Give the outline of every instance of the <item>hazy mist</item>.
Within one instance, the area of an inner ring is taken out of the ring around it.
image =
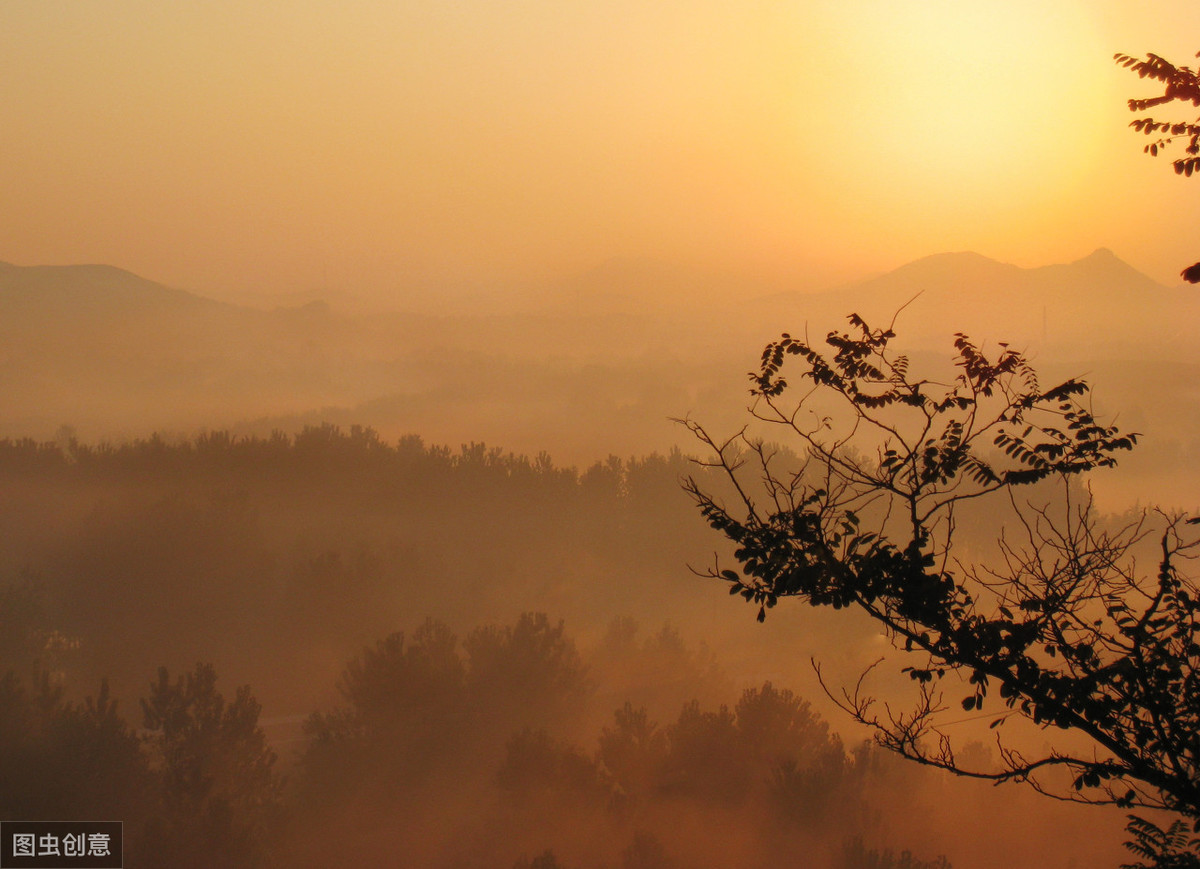
[[[637,2],[163,3],[0,3],[0,436],[0,820],[123,820],[127,866],[409,866],[439,869],[691,869],[799,866],[835,869],[984,869],[1116,865],[1125,859],[1122,811],[1057,804],[1023,788],[956,780],[883,753],[821,691],[814,660],[831,686],[849,685],[881,657],[869,688],[887,702],[910,697],[899,654],[864,616],[782,604],[765,620],[702,572],[730,552],[680,486],[690,474],[718,493],[726,483],[691,460],[704,452],[682,419],[725,438],[748,426],[749,377],[764,346],[785,332],[819,339],[855,313],[894,330],[915,371],[935,381],[951,379],[954,334],[1023,351],[1046,383],[1079,376],[1094,386],[1095,414],[1141,436],[1119,468],[1072,483],[1104,528],[1138,506],[1192,510],[1200,504],[1200,296],[1175,276],[1196,259],[1197,191],[1140,151],[1124,102],[1146,86],[1110,62],[1114,51],[1192,58],[1200,7],[1183,2],[829,3]],[[986,560],[1008,515],[972,504],[958,516],[959,555]],[[988,716],[965,714],[948,725],[977,763],[997,762]],[[1010,738],[1039,751],[1056,736],[1030,726]]]
[[[1150,443],[1119,472],[1090,482],[1102,509],[1120,513],[1156,483],[1159,500],[1186,492],[1195,421],[1178,401],[1197,360],[1186,293],[1157,285],[1104,249],[1074,263],[1026,270],[967,253],[937,255],[830,293],[771,292],[725,305],[714,277],[708,303],[683,311],[642,301],[649,289],[697,279],[643,263],[613,263],[518,311],[347,311],[317,300],[267,310],[213,301],[107,267],[0,267],[6,403],[0,447],[4,649],[12,708],[46,698],[15,717],[8,738],[36,758],[87,750],[53,735],[104,685],[119,702],[105,726],[127,735],[120,774],[158,781],[171,743],[138,708],[139,697],[169,708],[215,678],[245,737],[210,744],[196,764],[228,752],[273,760],[255,781],[217,777],[201,795],[178,784],[141,785],[142,801],[121,801],[138,861],[179,860],[195,836],[244,866],[272,858],[312,866],[405,858],[426,866],[514,865],[545,858],[566,866],[760,866],[804,856],[805,865],[885,866],[908,850],[926,866],[1066,865],[1119,858],[1120,813],[1039,806],[1035,794],[947,780],[878,754],[823,696],[808,660],[848,682],[889,647],[866,621],[783,606],[762,626],[716,584],[693,575],[721,549],[680,487],[702,446],[669,417],[690,415],[731,434],[745,424],[746,373],[774,324],[794,331],[835,329],[847,309],[896,326],[916,365],[944,377],[954,329],[1023,346],[1048,375],[1084,372],[1099,384],[1097,396]],[[960,552],[987,554],[1000,517],[966,512],[960,518]],[[32,769],[5,812],[36,804],[37,787],[65,787]],[[67,814],[105,811],[112,794],[81,787]],[[987,724],[968,716],[956,729],[981,728],[975,750],[987,755]],[[875,690],[900,696],[904,684],[884,675]],[[234,814],[216,830],[209,815],[218,803]],[[977,288],[970,305],[954,303],[961,284]],[[1027,832],[1014,841],[997,812]],[[241,707],[230,699],[241,684],[252,690]],[[987,829],[971,826],[975,811],[992,817]]]

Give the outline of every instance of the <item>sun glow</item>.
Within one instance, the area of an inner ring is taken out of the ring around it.
[[[1091,131],[1104,128],[1113,115],[1112,95],[1087,78],[1106,51],[1082,9],[1060,6],[1051,11],[1030,3],[879,3],[841,33],[842,42],[831,47],[829,61],[840,70],[845,122],[836,136],[837,177],[853,192],[844,202],[866,226],[874,215],[892,238],[925,236],[940,231],[943,244],[953,245],[956,230],[963,233],[1028,231],[1031,218],[1049,225],[1063,219],[1091,187],[1099,152]]]
[[[295,2],[287,12],[229,0],[204,3],[14,4],[0,32],[0,76],[16,84],[0,109],[0,150],[9,168],[0,223],[0,257],[33,262],[113,261],[180,286],[247,290],[308,288],[315,272],[389,300],[407,284],[467,283],[516,287],[585,270],[612,257],[641,257],[800,277],[823,267],[849,278],[942,250],[970,249],[1029,265],[1069,259],[1106,244],[1139,262],[1139,248],[1170,265],[1191,254],[1136,214],[1150,198],[1191,222],[1195,192],[1140,154],[1125,125],[1124,99],[1139,93],[1136,80],[1110,63],[1114,51],[1155,51],[1186,60],[1200,7],[1177,0],[1133,7],[1121,0],[826,0],[749,4],[735,0],[488,3],[484,0],[392,4]]]

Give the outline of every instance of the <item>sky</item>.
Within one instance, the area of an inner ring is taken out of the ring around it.
[[[967,249],[1027,267],[1079,259],[1101,245],[1166,284],[1199,257],[1200,180],[1176,178],[1167,159],[1144,156],[1124,100],[1156,91],[1112,62],[1114,52],[1155,53],[1190,64],[1200,44],[1200,3],[1111,0],[790,0],[603,0],[369,0],[258,2],[243,0],[0,0],[0,260],[24,265],[106,262],[183,289],[228,296],[334,288],[401,305],[415,289],[479,287],[510,293],[585,271],[612,259],[650,260],[819,288],[877,273],[929,254]]]

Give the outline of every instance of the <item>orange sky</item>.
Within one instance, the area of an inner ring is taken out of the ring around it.
[[[105,262],[178,286],[218,295],[339,288],[402,305],[407,287],[469,284],[515,289],[586,269],[611,257],[639,257],[821,285],[883,270],[932,252],[967,249],[1026,266],[1076,259],[1103,245],[1163,282],[1200,257],[1197,223],[1200,181],[1177,179],[1165,161],[1143,157],[1123,100],[1154,90],[1111,62],[1113,52],[1155,52],[1187,64],[1200,46],[1200,3],[1054,0],[874,0],[870,2],[443,0],[312,2],[8,1],[0,9],[0,259],[21,264]]]

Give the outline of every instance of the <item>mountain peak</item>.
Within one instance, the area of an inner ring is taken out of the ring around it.
[[[1059,280],[1069,273],[1091,281],[1097,291],[1107,287],[1124,292],[1141,292],[1154,289],[1166,289],[1162,285],[1123,260],[1107,247],[1100,247],[1085,257],[1070,263],[1046,266],[1032,270],[1041,274],[1050,279]]]
[[[1122,262],[1109,247],[1099,247],[1087,256],[1077,261],[1078,263],[1089,262]]]
[[[1111,269],[1115,268],[1125,271],[1137,271],[1113,252],[1109,247],[1099,247],[1088,255],[1065,265],[1072,268]]]

